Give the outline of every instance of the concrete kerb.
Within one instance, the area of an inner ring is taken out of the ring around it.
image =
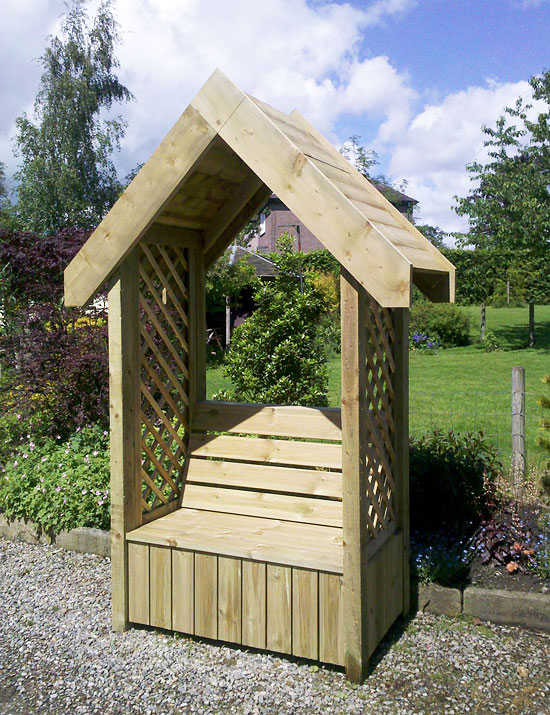
[[[418,595],[417,610],[441,615],[454,616],[462,614],[483,620],[501,624],[514,625],[550,632],[550,594],[535,593],[481,588],[469,586],[462,591],[458,589],[442,587],[434,584],[419,584],[414,588]]]
[[[516,625],[550,632],[550,594],[544,594],[466,587],[463,591],[434,584],[413,584],[413,601],[417,610],[430,613],[455,617],[461,614],[501,624]],[[109,532],[93,528],[82,527],[63,532],[52,538],[41,532],[34,523],[20,520],[9,521],[0,513],[0,536],[10,540],[36,544],[41,543],[79,552],[95,554],[105,557],[110,556],[110,537]]]
[[[34,523],[16,519],[9,522],[2,513],[0,515],[0,536],[10,540],[24,542],[32,544],[47,544],[78,552],[95,554],[105,557],[110,557],[110,537],[109,532],[100,529],[84,527],[80,527],[60,533],[53,538],[42,532]]]

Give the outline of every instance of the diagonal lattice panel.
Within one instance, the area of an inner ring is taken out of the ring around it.
[[[140,244],[139,256],[140,288],[139,296],[140,318],[140,332],[141,450],[142,508],[144,512],[149,512],[160,506],[179,499],[183,484],[188,448],[188,366],[189,352],[188,339],[189,321],[188,266],[185,250],[176,246],[165,246],[154,244]]]
[[[395,520],[394,492],[395,488],[393,469],[395,461],[394,439],[395,427],[393,408],[394,392],[392,378],[395,368],[393,349],[395,342],[395,333],[390,309],[383,308],[372,298],[368,295],[365,327],[366,345],[366,361],[367,421],[369,439],[366,446],[366,456],[368,469],[367,492],[369,503],[367,524],[372,537],[376,536]]]

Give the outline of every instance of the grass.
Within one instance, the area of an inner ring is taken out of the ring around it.
[[[535,312],[537,345],[533,348],[526,348],[528,337],[528,308],[487,308],[486,325],[495,335],[501,351],[486,354],[479,344],[479,327],[480,311],[478,305],[462,308],[470,315],[472,344],[466,347],[441,350],[433,355],[410,353],[410,433],[418,433],[437,427],[459,431],[483,430],[501,450],[503,460],[509,460],[511,448],[511,371],[513,366],[524,366],[526,375],[526,434],[529,461],[540,463],[545,455],[537,445],[538,429],[542,411],[537,403],[544,389],[540,379],[550,371],[550,306],[537,306]],[[340,357],[331,357],[329,361],[329,400],[331,405],[338,405],[340,400]],[[230,387],[229,381],[223,376],[222,368],[213,368],[208,371],[207,386],[209,396],[221,389]]]

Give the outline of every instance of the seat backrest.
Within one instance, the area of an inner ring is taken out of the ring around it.
[[[341,416],[339,408],[316,408],[293,406],[276,406],[204,401],[194,407],[189,449],[190,456],[182,506],[191,508],[331,526],[342,527],[342,477]]]

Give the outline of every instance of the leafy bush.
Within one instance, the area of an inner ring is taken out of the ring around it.
[[[65,229],[46,237],[17,231],[0,231],[0,264],[7,267],[6,274],[0,282],[0,313],[3,317],[0,327],[0,353],[5,364],[10,366],[8,377],[0,387],[0,413],[20,413],[24,422],[39,410],[43,416],[42,423],[50,434],[59,434],[64,438],[73,432],[76,427],[99,421],[106,426],[108,421],[108,359],[106,318],[102,310],[68,310],[63,308],[63,269],[85,240],[89,232]]]
[[[467,345],[469,341],[469,316],[454,304],[439,304],[420,302],[413,305],[410,312],[410,334],[421,333],[429,336],[433,340],[438,340],[442,347],[447,347]]]
[[[486,330],[485,335],[481,343],[484,352],[490,353],[491,352],[495,352],[500,350],[499,344],[495,334],[491,330]]]
[[[324,294],[317,290],[309,272],[304,275],[304,293],[300,292],[299,276],[302,270],[303,255],[292,251],[292,238],[284,235],[279,240],[279,272],[275,280],[257,290],[254,297],[258,309],[235,330],[230,348],[226,356],[224,371],[234,387],[234,392],[231,397],[239,401],[310,405],[327,405],[328,376],[325,350],[318,333],[318,323],[322,314],[327,312]]]
[[[421,352],[427,354],[434,354],[441,346],[439,340],[432,338],[425,334],[421,333],[413,333],[409,339],[409,349],[414,352]]]
[[[81,526],[109,528],[109,460],[107,431],[96,425],[78,430],[67,442],[57,438],[48,438],[40,444],[35,444],[28,434],[26,441],[18,447],[10,460],[0,471],[0,500],[1,510],[8,519],[19,519],[32,520],[46,532],[53,533]]]
[[[410,493],[411,529],[420,533],[431,533],[444,532],[461,537],[475,527],[486,514],[492,496],[493,486],[502,468],[495,447],[486,440],[482,432],[475,434],[468,433],[462,435],[436,430],[416,438],[410,438]]]

